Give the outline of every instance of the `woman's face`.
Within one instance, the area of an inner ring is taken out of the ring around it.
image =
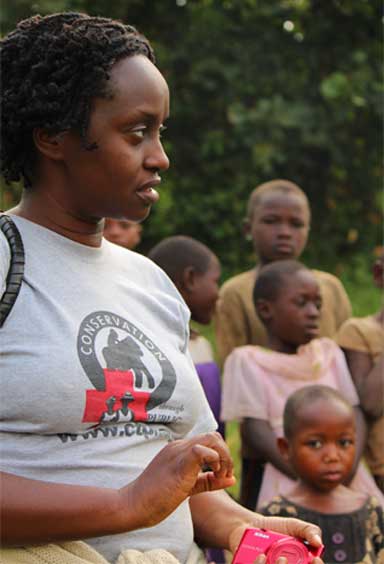
[[[87,140],[90,144],[97,143],[97,149],[89,151],[84,149],[79,135],[72,131],[63,134],[63,178],[62,189],[59,193],[60,203],[68,211],[78,217],[86,220],[104,217],[121,218],[139,221],[145,218],[149,213],[151,205],[157,201],[159,196],[155,188],[160,182],[159,173],[168,168],[169,162],[162,145],[160,137],[163,124],[169,113],[169,93],[166,81],[154,65],[145,56],[139,55],[122,59],[112,67],[109,85],[112,95],[107,98],[94,98],[87,135]]]

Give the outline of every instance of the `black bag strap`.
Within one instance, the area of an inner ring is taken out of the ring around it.
[[[19,231],[12,219],[5,214],[0,213],[0,229],[5,236],[9,244],[11,260],[6,280],[6,288],[4,293],[0,300],[0,328],[2,327],[16,300],[20,290],[24,272],[25,258],[23,242]]]

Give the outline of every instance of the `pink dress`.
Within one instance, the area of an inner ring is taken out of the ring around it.
[[[277,437],[283,435],[283,411],[286,400],[294,391],[307,385],[319,384],[328,386],[338,390],[352,406],[359,405],[359,400],[342,351],[331,339],[321,338],[314,340],[298,349],[297,354],[290,355],[255,346],[245,346],[237,348],[229,355],[224,366],[221,419],[225,421],[255,418],[268,421]],[[258,508],[277,494],[286,495],[295,482],[268,463],[265,470],[258,500]],[[384,507],[384,497],[365,465],[361,462],[350,486],[350,488],[375,496]]]

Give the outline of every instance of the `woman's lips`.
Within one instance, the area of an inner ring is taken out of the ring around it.
[[[137,194],[139,198],[143,200],[146,204],[151,205],[156,203],[159,199],[159,193],[153,187],[149,187],[147,188],[141,189],[137,191]]]
[[[144,201],[147,205],[151,205],[157,202],[160,198],[158,191],[154,187],[160,184],[161,180],[160,177],[155,177],[141,186],[137,191],[138,197]]]

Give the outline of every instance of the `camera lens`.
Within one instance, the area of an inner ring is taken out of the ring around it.
[[[267,564],[272,564],[280,557],[285,557],[289,564],[306,564],[308,561],[308,551],[305,547],[300,541],[290,540],[281,539],[273,544],[268,552],[267,560]]]

